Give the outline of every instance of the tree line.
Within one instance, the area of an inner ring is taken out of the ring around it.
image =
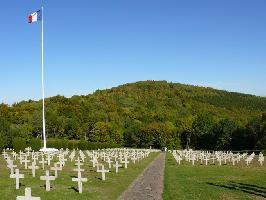
[[[171,149],[184,148],[225,150],[266,149],[266,98],[250,95],[217,90],[210,88],[200,87],[175,83],[168,83],[164,81],[146,81],[124,85],[106,90],[98,90],[92,94],[84,96],[75,96],[68,98],[59,95],[46,99],[46,125],[47,135],[50,141],[60,140],[81,141],[80,144],[105,144],[105,147],[117,145],[121,146],[153,148],[162,148],[166,146]],[[27,144],[31,144],[34,139],[41,139],[42,133],[42,102],[29,100],[16,103],[12,105],[0,104],[0,148],[13,147],[18,138],[23,138]],[[58,145],[63,142],[54,142]]]

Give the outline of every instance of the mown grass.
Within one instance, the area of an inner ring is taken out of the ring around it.
[[[151,153],[149,157],[136,164],[130,163],[128,169],[120,168],[117,175],[114,168],[106,175],[107,179],[106,181],[100,180],[101,174],[96,172],[88,158],[87,158],[85,163],[82,167],[86,171],[82,173],[82,177],[87,178],[89,182],[83,183],[83,194],[80,194],[76,191],[78,187],[77,182],[71,182],[72,177],[76,177],[77,173],[73,171],[75,164],[68,161],[62,172],[59,171],[58,178],[54,181],[51,182],[52,188],[50,192],[45,192],[45,182],[40,180],[40,176],[44,176],[45,172],[39,169],[36,173],[36,178],[32,178],[31,174],[31,170],[24,170],[24,166],[20,166],[21,172],[25,175],[25,179],[21,179],[21,186],[19,190],[15,190],[15,180],[9,178],[9,170],[6,166],[6,162],[1,156],[0,161],[0,200],[12,200],[17,198],[15,196],[24,195],[25,187],[32,187],[32,196],[39,196],[43,200],[88,200],[86,199],[95,200],[115,200],[145,168],[159,153]],[[17,161],[16,164],[20,164]],[[54,172],[51,171],[50,174]]]
[[[242,163],[238,166],[224,165],[223,166],[211,165],[206,166],[198,164],[195,167],[188,163],[183,162],[179,167],[171,154],[167,154],[166,161],[164,185],[164,191],[163,196],[164,200],[201,199],[201,200],[208,199],[221,199],[225,200],[238,199],[266,199],[266,171],[265,162],[263,168],[254,163],[248,167]]]

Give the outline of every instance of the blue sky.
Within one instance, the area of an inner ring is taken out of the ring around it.
[[[44,1],[45,15],[45,72],[46,96],[53,96],[58,94],[68,96],[91,93],[97,89],[109,88],[125,83],[146,80],[164,80],[189,84],[208,86],[228,90],[266,96],[266,0],[253,0],[188,0],[184,1],[174,0],[79,0],[71,1],[55,0],[57,1],[48,0]],[[41,23],[30,24],[27,23],[27,17],[30,13],[39,9],[41,4],[41,0],[9,0],[0,2],[0,68],[1,72],[0,85],[0,102],[11,103],[24,100],[41,98]]]

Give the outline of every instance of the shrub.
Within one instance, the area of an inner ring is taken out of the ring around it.
[[[18,138],[14,138],[12,143],[13,145],[13,147],[16,152],[23,151],[24,151],[27,146],[26,143],[26,139],[24,138],[16,137]]]
[[[48,141],[47,139],[47,147],[50,148],[54,148],[54,140],[49,139]]]
[[[84,140],[80,140],[78,143],[78,148],[81,150],[87,150],[88,148],[88,141]]]
[[[88,142],[87,149],[90,150],[94,150],[108,148],[116,148],[120,147],[120,145],[113,143],[106,143],[92,142]]]
[[[97,148],[97,143],[92,142],[88,142],[87,149],[90,150],[96,150]]]
[[[75,140],[57,139],[50,139],[48,140],[47,141],[47,147],[51,148],[55,148],[59,149],[63,148],[65,149],[67,148],[71,150],[75,149],[86,150],[94,150],[108,148],[117,148],[121,146],[114,143],[107,143],[93,142],[89,142],[85,140]]]
[[[75,149],[79,148],[78,147],[78,141],[74,140],[69,140],[68,143],[68,148],[72,150]]]
[[[65,140],[57,139],[50,139],[48,140],[47,141],[47,147],[49,148],[53,148],[60,149],[64,147],[63,143],[64,143]]]
[[[54,139],[54,146],[53,147],[57,149],[61,149],[63,146],[62,142],[63,144],[63,141],[59,139]]]
[[[32,150],[37,151],[39,151],[41,149],[42,145],[42,141],[38,138],[33,138],[29,140],[28,146],[30,146]]]
[[[62,148],[64,149],[68,148],[68,140],[66,139],[62,139],[61,143],[62,141]]]

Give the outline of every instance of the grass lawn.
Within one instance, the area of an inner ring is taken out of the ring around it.
[[[179,167],[171,154],[167,154],[165,170],[164,191],[163,196],[164,200],[191,199],[221,199],[225,200],[230,199],[250,199],[254,200],[261,199],[266,199],[266,171],[265,162],[263,167],[259,167],[258,165],[253,163],[251,166],[247,167],[242,162],[240,166],[223,165],[225,166],[209,165],[207,166],[198,164],[194,166],[183,161]]]
[[[75,163],[67,162],[62,172],[60,171],[56,180],[51,182],[52,187],[50,192],[45,192],[45,182],[40,180],[40,176],[44,176],[45,172],[39,169],[36,173],[36,178],[32,178],[31,174],[31,170],[20,170],[26,177],[20,181],[22,186],[19,190],[15,190],[15,180],[9,178],[9,170],[6,166],[6,163],[2,157],[0,159],[0,200],[15,200],[17,195],[24,195],[25,187],[32,187],[32,196],[39,196],[43,200],[97,200],[115,200],[145,168],[159,153],[151,153],[149,157],[136,164],[130,163],[127,169],[120,168],[118,174],[115,173],[115,168],[113,168],[111,172],[106,175],[107,180],[105,181],[100,180],[102,174],[95,172],[96,170],[92,168],[92,164],[87,157],[85,164],[81,167],[86,171],[82,173],[82,177],[87,178],[89,182],[83,183],[83,194],[80,194],[76,191],[78,187],[77,182],[71,182],[72,177],[76,177],[77,173],[73,171]],[[19,169],[25,169],[21,165]],[[51,170],[50,174],[54,172]],[[19,164],[17,161],[15,164]]]

